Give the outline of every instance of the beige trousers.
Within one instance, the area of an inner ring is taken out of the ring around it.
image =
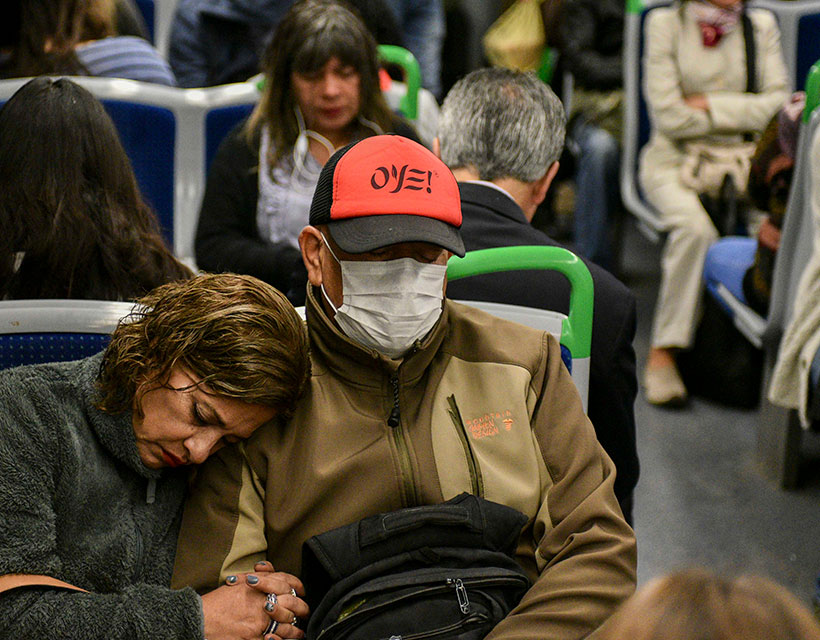
[[[707,250],[718,239],[718,233],[695,192],[680,184],[678,169],[664,167],[661,171],[657,167],[642,176],[642,183],[647,200],[658,210],[668,229],[668,234],[661,258],[662,275],[652,328],[651,346],[658,348],[686,348],[691,346],[698,317],[702,283],[703,264]]]

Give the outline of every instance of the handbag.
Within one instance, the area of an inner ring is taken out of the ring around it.
[[[682,184],[698,193],[717,199],[727,177],[730,177],[738,194],[747,194],[750,165],[756,146],[756,142],[743,142],[723,145],[693,141],[684,144],[685,158],[680,170],[680,177]]]
[[[489,27],[483,38],[483,44],[486,57],[492,65],[523,71],[533,71],[539,68],[543,51],[546,45],[545,31],[540,7],[542,0],[517,0],[514,4],[508,9]]]

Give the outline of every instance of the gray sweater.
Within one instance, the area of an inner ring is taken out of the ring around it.
[[[203,635],[201,600],[192,589],[173,591],[169,587],[186,479],[185,470],[150,470],[141,463],[136,447],[130,412],[111,417],[93,407],[94,383],[102,359],[100,354],[81,361],[16,368],[0,372],[0,574],[16,573],[46,574],[93,592],[85,594],[63,590],[32,588],[0,594],[0,638],[145,639],[200,639]]]

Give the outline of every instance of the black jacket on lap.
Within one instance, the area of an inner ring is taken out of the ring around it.
[[[591,262],[584,260],[593,278],[594,300],[589,389],[588,413],[600,442],[617,467],[615,492],[627,519],[631,522],[632,493],[640,475],[635,436],[634,402],[637,394],[636,361],[632,344],[636,329],[636,301],[631,291],[607,271]],[[504,246],[535,245],[562,246],[547,235],[531,226],[520,207],[509,197],[493,187],[474,183],[459,183],[463,216],[462,235],[467,251]],[[448,283],[447,296],[452,299],[493,301],[541,308],[568,313],[570,287],[565,277],[556,271],[517,271],[470,277]]]

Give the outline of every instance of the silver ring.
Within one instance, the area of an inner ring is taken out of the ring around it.
[[[290,590],[290,594],[295,597],[299,597],[297,595],[297,593],[294,588],[291,588]]]
[[[268,593],[266,598],[267,602],[271,603],[275,605],[277,604],[278,600],[276,594],[272,593]]]
[[[278,626],[279,622],[275,620],[270,620],[270,621],[266,629],[263,633],[263,636],[267,636],[269,634],[274,634]]]
[[[291,624],[291,626],[299,628],[298,627],[298,619],[296,615],[294,615]]]

